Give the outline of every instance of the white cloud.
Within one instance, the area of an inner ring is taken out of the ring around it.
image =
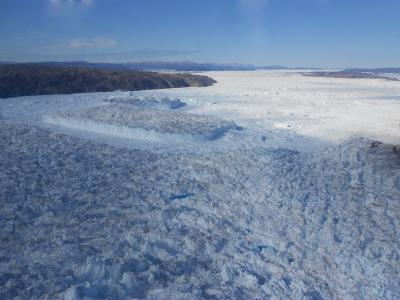
[[[97,37],[95,38],[80,38],[70,39],[68,42],[68,47],[71,48],[75,49],[92,48],[101,49],[108,48],[112,48],[116,46],[118,44],[116,40],[109,38]]]

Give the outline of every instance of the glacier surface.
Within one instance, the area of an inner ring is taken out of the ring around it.
[[[400,88],[393,83],[373,80],[364,81],[303,77],[295,73],[265,72],[223,72],[210,74],[220,82],[215,87],[151,92],[126,93],[122,92],[0,99],[0,113],[0,299],[339,299],[400,299],[400,160],[398,148],[390,144],[400,136],[396,132],[399,104],[392,98],[383,98],[400,92]],[[165,98],[178,100],[187,105],[176,107],[159,105]],[[213,130],[230,128],[216,139],[209,138]],[[363,126],[372,120],[382,120],[383,124]],[[150,103],[137,105],[136,96]],[[383,143],[374,141],[378,135]],[[203,137],[191,141],[192,136]]]

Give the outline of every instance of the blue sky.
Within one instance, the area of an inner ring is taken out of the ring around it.
[[[322,67],[359,67],[400,66],[400,0],[395,0],[0,0],[0,61],[84,60],[93,61],[118,62],[159,60],[170,61],[191,60],[199,62],[244,63],[263,65],[278,65]]]

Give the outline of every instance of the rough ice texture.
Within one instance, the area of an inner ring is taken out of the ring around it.
[[[230,130],[235,130],[242,129],[232,122],[219,119],[211,116],[171,111],[155,110],[132,108],[114,104],[116,105],[103,105],[83,110],[72,112],[60,112],[54,115],[45,117],[45,121],[50,123],[84,130],[100,132],[117,135],[121,134],[126,137],[137,134],[141,134],[137,129],[149,131],[151,136],[155,132],[172,135],[179,135],[195,137],[206,140],[214,140],[221,137]]]
[[[156,154],[146,151],[117,148],[59,134],[32,126],[20,125],[0,121],[0,228],[0,299],[8,299],[18,295],[23,299],[116,299],[137,298],[160,299],[265,299],[271,297],[285,299],[399,299],[400,229],[400,187],[399,156],[388,147],[359,138],[328,148],[322,153],[303,153],[282,148],[261,148],[235,149],[226,153],[200,154],[172,153]]]
[[[128,96],[115,96],[107,98],[105,101],[110,103],[117,104],[125,104],[143,108],[171,109],[178,109],[183,107],[187,104],[179,99],[175,99],[167,97],[157,97],[152,95],[146,96],[135,96],[134,92]]]
[[[185,111],[231,120],[247,129],[242,131],[231,131],[217,141],[188,144],[185,134],[173,135],[181,138],[180,143],[166,146],[164,133],[154,132],[154,136],[164,138],[158,143],[111,137],[42,123],[43,116],[54,116],[57,111],[79,111],[104,104],[104,99],[111,96],[131,97],[127,92],[29,97],[0,100],[0,119],[27,124],[0,123],[0,299],[8,299],[16,295],[17,299],[128,299],[132,298],[169,299],[399,299],[399,212],[399,148],[359,138],[342,141],[355,134],[390,143],[399,143],[398,119],[400,84],[390,81],[305,77],[294,73],[270,72],[216,72],[209,74],[219,80],[217,85],[207,88],[138,92],[133,95],[186,99]],[[94,122],[84,124],[100,131],[106,128],[121,131],[123,126]],[[122,109],[157,109],[120,103]],[[65,119],[71,125],[89,121]],[[138,129],[137,133],[149,135],[150,130]],[[47,127],[48,131],[34,126]]]

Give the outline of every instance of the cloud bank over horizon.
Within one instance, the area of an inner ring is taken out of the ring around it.
[[[93,48],[97,49],[112,48],[116,47],[118,45],[117,41],[111,38],[97,37],[93,38],[77,38],[69,39],[68,43],[68,47],[71,48],[76,49]]]

